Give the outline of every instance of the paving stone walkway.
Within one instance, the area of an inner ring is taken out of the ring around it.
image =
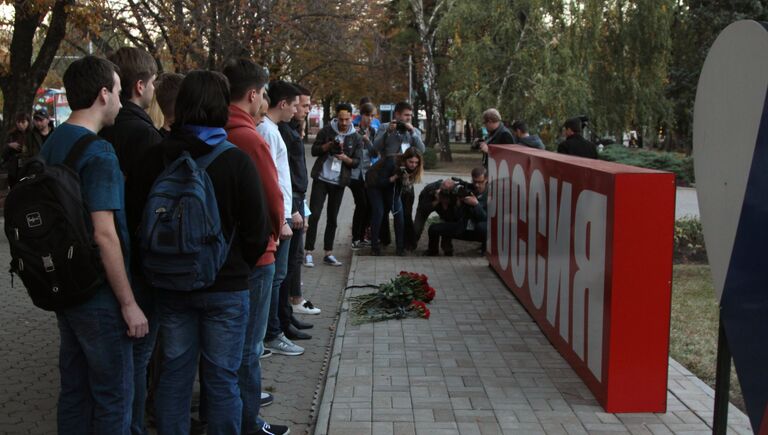
[[[672,359],[669,368],[668,411],[663,414],[609,414],[604,412],[585,385],[547,340],[527,313],[489,267],[484,258],[366,257],[356,255],[353,259],[348,284],[380,283],[388,280],[401,270],[425,273],[439,293],[431,305],[431,319],[407,319],[354,326],[349,322],[348,301],[343,306],[315,435],[463,434],[581,434],[592,433],[641,434],[711,434],[713,391]],[[751,434],[746,416],[731,405],[729,433]],[[346,297],[371,291],[364,289],[352,289]]]

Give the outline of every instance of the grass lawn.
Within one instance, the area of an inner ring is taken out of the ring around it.
[[[715,383],[716,358],[718,330],[718,304],[715,297],[709,265],[678,264],[674,266],[671,319],[670,344],[670,355],[681,364],[713,388]],[[745,411],[744,403],[734,369],[732,366],[730,402]]]

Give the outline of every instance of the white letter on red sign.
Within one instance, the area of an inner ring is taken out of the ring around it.
[[[574,299],[573,304],[573,339],[572,346],[577,355],[584,360],[598,381],[602,382],[603,317],[604,305],[606,226],[607,200],[606,196],[589,190],[581,191],[577,201],[574,229],[574,257],[577,270],[574,277],[573,288]],[[585,332],[587,340],[587,357],[585,360]],[[585,303],[588,319],[585,323]]]
[[[537,255],[537,233],[546,237],[547,230],[546,195],[546,186],[541,171],[535,170],[531,175],[528,208],[528,285],[532,301],[535,307],[541,309],[544,299],[546,268],[546,258],[541,255]]]
[[[547,319],[554,328],[557,311],[559,307],[559,332],[564,341],[569,341],[568,331],[569,333],[570,255],[572,186],[569,182],[563,182],[559,206],[557,201],[558,195],[558,180],[550,177],[549,202],[549,225],[548,248],[547,289]]]
[[[506,161],[501,160],[498,171],[495,195],[497,207],[494,208],[497,215],[496,226],[497,224],[497,250],[501,269],[505,272],[508,266],[510,242],[511,238],[509,226],[510,196],[510,182],[508,165]]]
[[[514,246],[510,246],[511,250],[511,263],[513,279],[518,288],[522,288],[524,283],[526,268],[526,243],[518,234],[518,221],[527,222],[527,216],[526,210],[527,202],[527,192],[525,175],[522,166],[515,165],[512,176],[511,216],[510,235]]]

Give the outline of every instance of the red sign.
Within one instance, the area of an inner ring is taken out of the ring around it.
[[[666,400],[675,201],[675,182],[673,174],[602,161],[562,155],[515,145],[491,146],[489,164],[490,190],[488,199],[489,227],[488,255],[491,265],[526,308],[552,343],[581,377],[607,412],[666,412]]]

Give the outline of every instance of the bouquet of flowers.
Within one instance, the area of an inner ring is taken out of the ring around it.
[[[426,275],[412,272],[401,271],[398,276],[386,283],[377,286],[362,286],[378,288],[378,292],[351,297],[352,324],[358,324],[392,319],[413,318],[430,318],[430,312],[426,305],[434,299],[437,290],[430,286]]]

